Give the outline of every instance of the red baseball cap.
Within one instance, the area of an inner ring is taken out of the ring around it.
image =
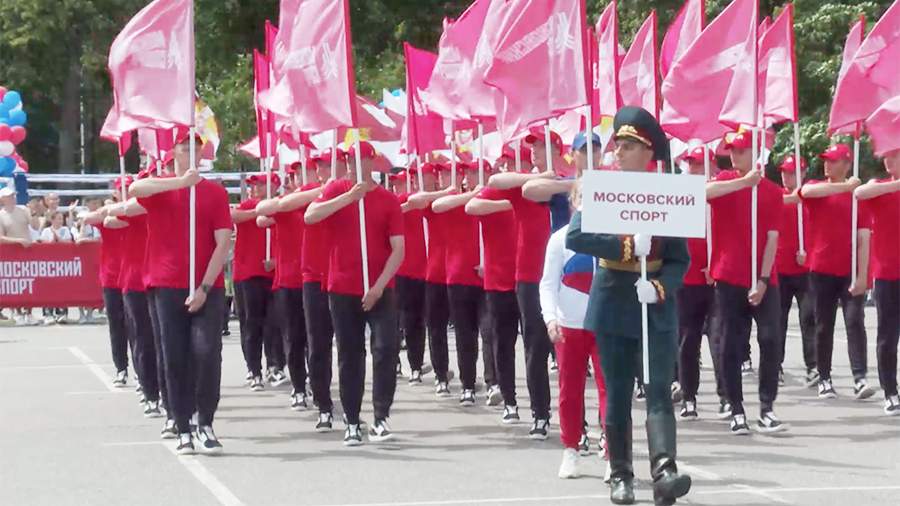
[[[544,127],[531,127],[528,134],[524,139],[525,143],[530,145],[539,142],[543,143],[546,138],[545,130]],[[551,130],[550,133],[550,140],[552,145],[557,148],[561,154],[563,151],[563,141],[559,134]]]
[[[729,141],[727,134],[725,140],[725,149],[729,150],[732,149],[750,149],[752,146],[752,133],[749,131],[742,131],[734,134]]]
[[[444,170],[440,168],[440,164],[435,163],[431,162],[426,162],[428,163],[421,164],[420,168],[423,174],[429,174],[436,175],[439,170]]]
[[[796,164],[795,157],[792,155],[786,157],[782,162],[778,169],[784,172],[794,172],[796,169]],[[800,166],[801,170],[806,169],[807,167],[807,162],[802,156],[800,159]]]
[[[332,149],[323,150],[318,156],[310,158],[317,163],[320,162],[330,166],[332,158]],[[340,161],[347,162],[349,157],[347,152],[339,148],[336,148],[335,153],[335,157]]]
[[[682,154],[682,159],[689,162],[704,162],[704,154],[705,150],[708,153],[708,157],[711,161],[715,160],[715,154],[713,150],[706,150],[701,145],[690,150],[683,155]]]
[[[190,133],[190,128],[183,126],[177,126],[175,132],[175,145],[183,143],[189,139]],[[195,128],[194,139],[198,141],[201,145],[205,142],[203,138]]]
[[[822,153],[819,156],[820,159],[829,161],[846,160],[850,160],[852,155],[851,149],[846,144],[837,144],[828,148]]]
[[[514,147],[507,145],[503,147],[502,153],[500,158],[515,161],[516,157],[516,153]],[[531,149],[527,145],[523,144],[520,147],[520,156],[521,160],[528,162],[531,156]]]
[[[133,178],[129,174],[125,176],[121,176],[117,177],[114,181],[114,186],[117,190],[121,188],[124,180],[124,185],[125,183],[126,188],[133,183]]]
[[[359,142],[360,154],[362,159],[372,159],[377,158],[378,154],[376,150],[372,144],[365,141]],[[354,144],[347,152],[348,156],[352,157],[356,157],[356,145]]]
[[[256,184],[267,184],[268,175],[264,173],[260,174],[253,174],[246,178],[247,184],[255,185]],[[273,187],[279,187],[281,182],[280,178],[277,173],[272,173],[272,183]]]

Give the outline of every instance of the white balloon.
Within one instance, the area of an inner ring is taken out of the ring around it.
[[[15,151],[15,147],[12,142],[6,141],[0,141],[0,156],[5,157],[10,156]]]

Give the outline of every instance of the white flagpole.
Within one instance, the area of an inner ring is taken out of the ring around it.
[[[455,135],[453,130],[451,126],[451,139],[450,143],[451,159],[451,165],[450,186],[455,189],[457,182],[457,176],[456,172],[457,168],[456,153],[456,148]]]
[[[261,152],[261,162],[264,174],[266,174],[267,181],[266,186],[266,198],[271,200],[272,194],[272,172],[271,161],[268,157],[268,153]],[[268,263],[271,259],[272,242],[271,227],[266,228],[266,244],[265,259]],[[266,135],[268,139],[268,134],[266,134]]]
[[[545,126],[545,143],[546,163],[546,169],[552,172],[554,170],[553,165],[553,160],[551,142],[551,134],[549,122]]]
[[[127,199],[127,186],[125,183],[126,172],[125,167],[125,160],[124,155],[120,154],[119,158],[120,172],[120,181],[121,201],[126,203]]]
[[[707,201],[706,208],[706,234],[707,272],[710,276],[711,263],[712,245],[711,211],[711,207]],[[703,144],[704,165],[705,177],[706,181],[709,183],[711,171],[711,166],[709,154],[709,148],[707,144]]]
[[[857,279],[858,253],[857,249],[858,247],[857,224],[858,218],[858,201],[854,193],[852,197],[851,218],[851,286],[856,283]],[[860,146],[859,135],[854,136],[853,153],[853,177],[859,178],[859,168]]]
[[[793,134],[794,138],[794,151],[796,183],[796,188],[800,188],[802,184],[801,157],[801,148],[800,141],[799,122],[795,122]],[[804,229],[803,220],[803,205],[802,200],[797,205],[798,239],[798,253],[805,253]]]
[[[336,156],[337,144],[337,134],[338,130],[336,128],[333,132],[332,144],[331,171],[331,178],[332,180],[336,179],[336,166],[337,160]]]
[[[586,124],[587,126],[586,132],[587,138],[587,171],[594,171],[593,148],[593,135],[592,112],[592,105],[588,103],[587,110]]]
[[[424,183],[424,177],[422,164],[417,152],[415,159],[417,167],[419,186],[419,192],[425,192]],[[422,220],[426,257],[427,257],[429,249],[428,220],[423,218]],[[428,156],[426,152],[425,157],[427,164],[428,162]]]
[[[483,187],[485,184],[484,163],[484,131],[482,122],[479,120],[477,124],[479,141],[478,154],[478,184]],[[481,220],[478,220],[479,240],[479,264],[483,269],[485,262],[485,254],[483,230]]]
[[[189,263],[189,296],[192,296],[196,290],[196,196],[196,185],[190,186],[189,197],[189,252],[190,256]],[[196,170],[196,164],[195,127],[191,125],[189,133],[190,137],[189,144],[189,154],[190,158],[189,165],[190,170]]]
[[[521,151],[521,140],[517,140],[515,146],[515,168],[517,173],[521,172],[522,168]]]
[[[751,287],[751,291],[755,290],[758,280],[758,218],[757,214],[758,206],[758,184],[752,188],[751,199]],[[752,163],[751,170],[758,170],[757,133],[755,126],[751,131],[752,145]]]
[[[307,163],[306,146],[301,142],[299,150],[300,159],[301,167],[301,184],[304,186],[308,184]]]
[[[365,217],[364,198],[358,201],[359,219],[359,227],[362,265],[364,294],[368,292],[371,286],[369,276],[368,262],[367,241],[365,223]],[[363,176],[361,164],[360,139],[360,134],[357,129],[355,143],[355,148],[356,177],[358,184],[363,182]]]

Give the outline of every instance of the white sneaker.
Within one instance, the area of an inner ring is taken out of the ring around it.
[[[578,454],[576,450],[571,448],[564,449],[562,458],[558,473],[559,478],[566,479],[578,478],[580,475],[578,469]]]
[[[502,393],[498,385],[493,385],[489,387],[487,395],[486,404],[489,406],[502,406],[503,402],[503,398]]]
[[[884,406],[883,410],[886,415],[891,416],[895,416],[900,415],[900,396],[894,395],[887,398],[884,402]]]

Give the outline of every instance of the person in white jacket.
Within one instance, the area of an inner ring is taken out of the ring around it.
[[[565,479],[579,477],[578,465],[579,453],[583,455],[590,454],[584,427],[585,406],[584,398],[588,361],[592,361],[599,399],[599,419],[603,424],[606,398],[606,389],[600,366],[597,344],[593,333],[583,327],[593,275],[594,259],[588,255],[575,253],[565,247],[568,224],[551,236],[545,254],[545,262],[540,287],[540,298],[542,313],[551,340],[555,346],[559,368],[559,420],[561,440],[565,447],[558,477]],[[573,208],[580,206],[580,193],[577,184],[570,195],[570,203]],[[605,454],[601,439],[600,454]]]

